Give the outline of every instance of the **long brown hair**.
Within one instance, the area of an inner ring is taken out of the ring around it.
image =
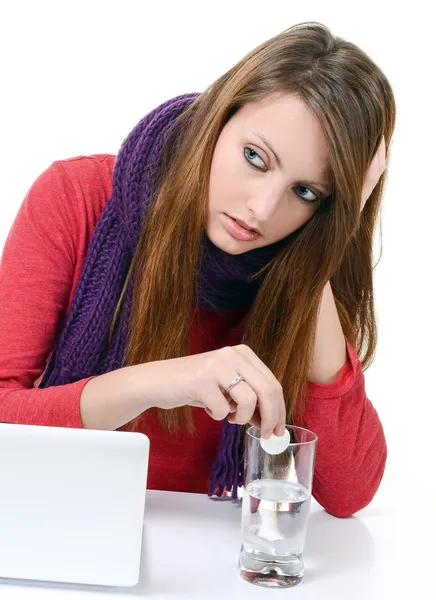
[[[394,129],[396,112],[393,92],[385,75],[363,51],[351,43],[333,35],[323,24],[310,22],[293,26],[257,47],[204,91],[182,115],[168,133],[164,146],[162,176],[148,217],[143,227],[125,286],[114,316],[114,324],[130,277],[134,275],[134,289],[129,336],[125,357],[125,366],[186,356],[193,298],[198,274],[199,254],[206,221],[210,167],[216,142],[224,126],[239,108],[250,102],[256,102],[275,92],[298,95],[318,119],[327,143],[334,191],[321,205],[309,221],[292,235],[264,270],[264,281],[248,314],[245,328],[246,342],[282,383],[287,406],[287,423],[292,423],[304,406],[308,375],[312,359],[318,310],[325,284],[330,280],[344,334],[356,349],[365,370],[374,358],[377,336],[373,291],[373,240],[379,214],[386,174],[382,175],[361,213],[360,208],[364,176],[384,134],[387,151]],[[192,424],[191,407],[158,411],[159,420],[168,428]],[[136,427],[139,417],[129,424]]]

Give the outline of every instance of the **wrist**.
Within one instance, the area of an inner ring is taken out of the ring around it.
[[[156,386],[156,371],[158,366],[157,362],[149,362],[126,367],[123,368],[123,386],[125,389],[128,400],[139,414],[151,408],[158,407],[158,402]]]
[[[82,391],[80,401],[80,412],[82,423],[85,428],[115,430],[132,420],[153,406],[152,398],[154,400],[149,374],[151,362],[149,365],[142,364],[125,367],[97,376],[86,383]]]

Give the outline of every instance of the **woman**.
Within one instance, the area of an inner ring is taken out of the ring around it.
[[[124,141],[117,156],[91,155],[56,161],[33,183],[18,213],[4,248],[0,274],[0,420],[7,422],[101,429],[137,429],[151,438],[148,488],[235,495],[241,480],[241,430],[248,422],[260,428],[263,437],[281,433],[286,422],[302,425],[317,432],[319,439],[312,495],[336,516],[349,516],[369,503],[380,484],[386,461],[386,442],[378,416],[365,394],[363,370],[373,359],[376,342],[372,273],[372,243],[383,190],[386,151],[394,130],[395,104],[391,87],[380,69],[357,47],[332,35],[324,25],[311,23],[296,25],[259,46],[202,93],[174,97],[146,115]]]

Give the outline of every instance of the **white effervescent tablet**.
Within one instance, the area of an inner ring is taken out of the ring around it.
[[[281,436],[277,436],[273,433],[269,439],[260,438],[260,444],[264,451],[272,455],[276,455],[281,453],[286,450],[290,442],[290,434],[288,430],[285,430],[285,433]]]

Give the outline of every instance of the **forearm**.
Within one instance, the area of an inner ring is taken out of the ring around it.
[[[325,287],[323,292],[320,309],[318,315],[312,364],[309,373],[309,381],[321,384],[327,384],[333,382],[336,378],[339,371],[347,361],[347,352],[345,340],[338,313],[336,308],[333,293],[329,281]]]
[[[141,414],[151,406],[146,388],[148,364],[140,364],[118,369],[93,378],[84,386],[80,400],[80,411],[83,428],[93,429],[116,430]]]
[[[315,426],[319,433],[319,440],[312,493],[315,498],[328,512],[338,517],[348,517],[369,505],[378,489],[384,473],[387,455],[385,435],[377,414],[368,400],[359,419],[351,416],[353,422],[351,426],[346,423],[339,423],[337,428],[332,432],[321,431],[321,425]],[[354,425],[358,425],[358,431],[354,431]],[[310,423],[310,427],[314,427],[314,423]]]
[[[308,394],[310,399],[305,406],[301,425],[316,432],[318,436],[318,441],[313,488],[313,495],[326,510],[339,517],[349,516],[368,505],[377,491],[385,469],[387,450],[383,428],[377,413],[366,394],[364,376],[355,350],[349,344],[348,349],[350,360],[341,370],[336,382],[326,385],[309,384]]]

